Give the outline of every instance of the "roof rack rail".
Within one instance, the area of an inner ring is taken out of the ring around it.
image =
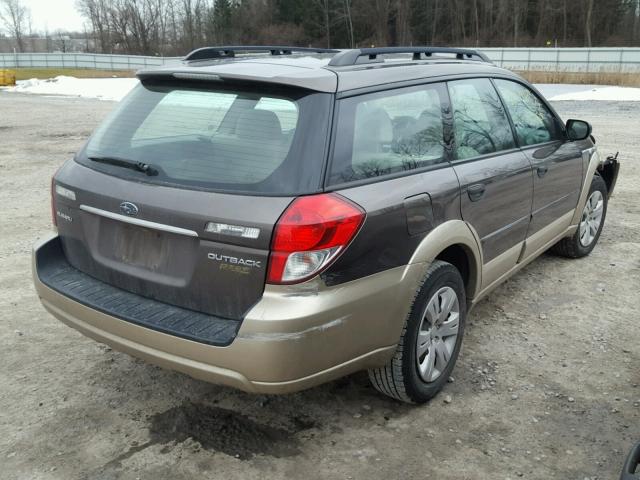
[[[215,46],[211,47],[205,47],[194,50],[187,55],[184,59],[186,61],[207,60],[225,58],[232,58],[236,56],[236,53],[251,52],[270,52],[270,54],[275,56],[282,55],[290,55],[295,52],[318,53],[338,53],[339,50],[320,48],[313,48],[286,46]]]
[[[431,57],[434,54],[454,54],[458,60],[474,60],[488,63],[492,63],[490,59],[482,53],[471,49],[442,47],[381,47],[379,48],[368,48],[344,50],[334,56],[331,60],[328,65],[334,67],[356,65],[361,57],[368,57],[365,63],[378,61],[378,55],[411,53],[413,55],[412,60],[419,60]]]

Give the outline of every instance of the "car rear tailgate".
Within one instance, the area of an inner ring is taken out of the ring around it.
[[[54,193],[57,222],[65,257],[73,267],[101,281],[133,293],[173,305],[230,319],[239,319],[261,298],[264,287],[272,229],[280,215],[291,201],[291,197],[259,197],[218,193],[133,182],[98,172],[74,162],[69,162],[56,174],[55,183],[74,192],[74,199]],[[211,222],[221,224],[222,233],[207,232],[206,225]],[[242,230],[234,227],[247,227],[251,229],[249,237],[238,236]]]

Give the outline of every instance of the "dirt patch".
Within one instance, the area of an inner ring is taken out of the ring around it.
[[[88,131],[86,132],[68,132],[52,133],[41,135],[44,137],[56,139],[68,139],[72,140],[76,139],[79,140],[88,138],[92,133]]]
[[[128,449],[85,476],[87,480],[118,478],[127,471],[126,464],[130,458],[157,445],[161,446],[158,452],[163,455],[171,455],[186,448],[189,452],[200,452],[221,453],[242,461],[250,460],[257,455],[279,459],[301,454],[300,443],[296,435],[301,431],[310,429],[316,426],[315,422],[308,418],[294,416],[290,420],[290,428],[277,427],[257,421],[237,411],[203,404],[198,404],[188,401],[180,405],[148,417],[149,440],[144,442],[132,441]]]
[[[295,436],[296,432],[313,427],[315,422],[295,417],[293,422],[297,429],[289,430],[260,423],[236,411],[201,404],[187,403],[154,415],[150,418],[150,444],[158,443],[163,444],[174,442],[179,443],[191,438],[200,444],[204,449],[223,453],[244,460],[260,454],[277,458],[294,456],[300,453],[299,446]]]
[[[131,70],[107,70],[85,69],[59,68],[18,68],[14,70],[16,74],[16,80],[26,80],[34,78],[46,79],[56,77],[61,75],[79,78],[100,78],[131,77],[135,77],[135,71]]]

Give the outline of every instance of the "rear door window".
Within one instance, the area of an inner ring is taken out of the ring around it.
[[[339,102],[339,113],[331,172],[329,176],[329,184],[337,184],[412,170],[444,162],[445,146],[443,135],[443,123],[442,108],[445,96],[444,87],[440,83],[417,87],[404,88],[347,98]]]
[[[562,133],[556,118],[540,99],[528,88],[523,85],[509,80],[495,79],[495,84],[503,99],[510,114],[521,146],[533,145],[561,139]]]
[[[453,110],[454,133],[457,159],[466,159],[510,149],[515,147],[515,143],[509,122],[499,97],[489,79],[481,78],[447,82]]]
[[[321,188],[323,166],[326,155],[326,141],[332,95],[299,90],[285,91],[260,86],[254,89],[214,88],[200,83],[171,85],[147,83],[137,87],[96,131],[77,160],[85,165],[114,175],[151,183],[157,183],[222,191],[287,195],[316,192]],[[158,174],[154,176],[108,164],[92,161],[91,158],[112,158],[150,164]]]

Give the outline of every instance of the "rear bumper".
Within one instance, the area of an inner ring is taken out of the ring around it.
[[[49,287],[41,280],[36,259],[39,251],[58,239],[53,235],[34,246],[33,265],[34,284],[44,307],[59,320],[89,337],[119,350],[163,367],[179,371],[196,378],[252,392],[271,393],[286,393],[308,388],[362,369],[382,365],[392,355],[417,285],[426,267],[422,264],[400,267],[335,287],[328,288],[318,279],[294,286],[267,286],[261,300],[249,311],[231,343],[221,346],[204,343],[161,331],[109,314],[108,309],[95,309]]]

